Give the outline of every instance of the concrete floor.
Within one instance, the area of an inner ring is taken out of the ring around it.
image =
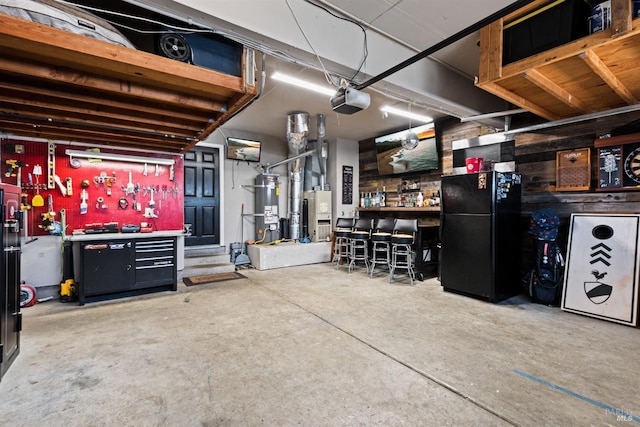
[[[265,271],[245,270],[246,279],[192,287],[179,286],[179,290],[79,306],[51,301],[24,309],[21,353],[0,384],[0,424],[8,426],[293,426],[436,425],[619,426],[621,421],[640,422],[640,336],[638,329],[533,304],[518,296],[496,305],[443,291],[435,278],[410,286],[403,278],[391,286],[383,276],[371,279],[360,269],[350,274],[327,263]]]

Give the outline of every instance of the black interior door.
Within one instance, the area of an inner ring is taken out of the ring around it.
[[[219,201],[220,197],[219,172],[219,152],[218,148],[202,147],[196,147],[184,155],[184,216],[186,224],[191,224],[191,235],[185,239],[185,246],[204,245],[216,245],[220,243],[220,206]]]

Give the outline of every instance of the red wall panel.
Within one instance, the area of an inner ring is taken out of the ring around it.
[[[6,176],[9,170],[6,160],[16,160],[26,165],[20,169],[21,186],[30,205],[36,190],[36,180],[32,173],[34,166],[40,164],[43,174],[39,177],[40,193],[46,202],[43,207],[30,207],[28,215],[29,235],[42,235],[50,233],[39,227],[42,223],[42,214],[48,211],[47,201],[48,195],[52,196],[55,221],[60,221],[60,210],[65,208],[67,227],[66,234],[71,234],[74,230],[85,229],[87,224],[100,224],[116,222],[121,226],[127,224],[150,223],[154,230],[181,230],[183,226],[183,161],[181,156],[151,153],[131,152],[101,148],[99,152],[129,155],[148,158],[145,175],[145,163],[124,162],[108,160],[78,159],[74,160],[76,167],[72,167],[70,157],[65,154],[65,150],[70,149],[81,151],[86,149],[59,143],[55,147],[55,172],[65,185],[67,177],[71,179],[72,194],[64,196],[56,184],[54,189],[47,188],[47,178],[48,144],[43,142],[2,139],[2,182],[17,184],[17,169],[14,176]],[[89,184],[85,189],[88,195],[86,213],[81,213],[82,180],[87,180]],[[151,189],[154,189],[153,198],[155,202],[154,213],[158,218],[145,218],[145,208],[149,207],[151,199]],[[170,179],[170,165],[156,165],[154,159],[174,159],[173,180]],[[129,182],[129,173],[136,188],[135,197],[125,191]],[[16,144],[24,146],[24,153],[15,153],[11,146]],[[129,204],[125,210],[118,206],[121,198]],[[111,182],[111,195],[108,194],[108,181]],[[32,186],[29,182],[28,174],[32,174]],[[135,209],[136,204],[140,204],[140,210]]]

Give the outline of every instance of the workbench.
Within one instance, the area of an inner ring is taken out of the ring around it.
[[[111,233],[72,235],[65,239],[73,242],[73,252],[75,276],[80,279],[76,282],[79,306],[88,302],[169,290],[175,291],[177,287],[178,241],[183,235],[183,231],[158,231],[150,233]]]

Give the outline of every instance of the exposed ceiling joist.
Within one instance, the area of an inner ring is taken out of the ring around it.
[[[613,90],[624,100],[630,105],[637,103],[638,99],[633,94],[616,76],[611,70],[598,56],[593,50],[589,49],[579,56],[588,66],[606,82],[609,87]]]
[[[5,15],[0,14],[0,47],[5,48],[6,55],[0,59],[0,89],[4,93],[0,103],[0,131],[17,135],[119,147],[182,153],[210,134],[258,95],[256,83],[246,84],[244,78],[225,74],[79,35]]]
[[[587,113],[589,110],[588,106],[582,101],[546,77],[540,72],[537,70],[533,69],[523,73],[523,77],[537,86],[541,89],[570,107],[582,114]]]

